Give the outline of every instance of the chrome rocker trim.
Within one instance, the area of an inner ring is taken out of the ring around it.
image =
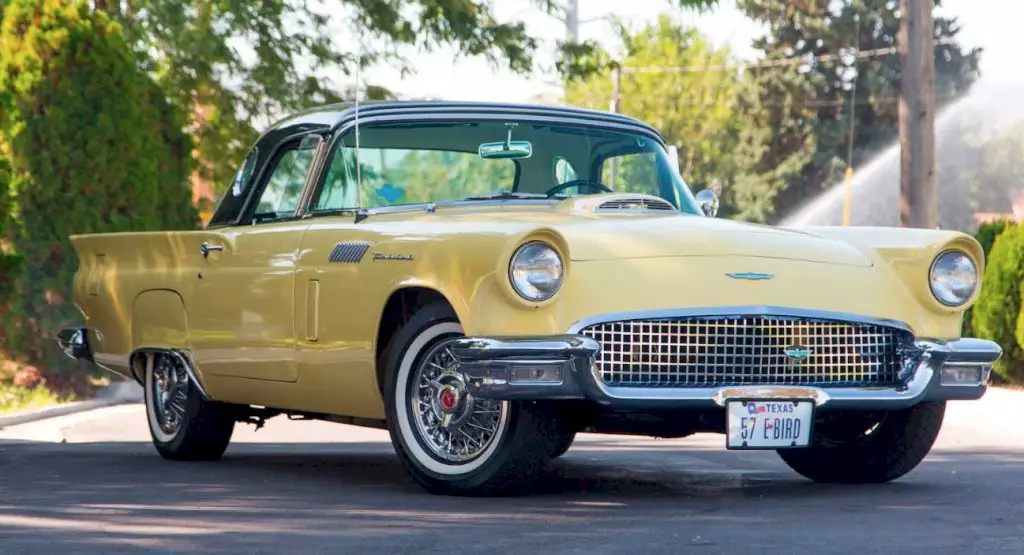
[[[908,380],[900,387],[826,387],[791,385],[767,385],[678,388],[609,387],[601,382],[593,369],[601,345],[591,337],[571,334],[557,336],[514,338],[467,337],[454,342],[451,349],[466,377],[471,394],[476,397],[504,400],[588,400],[612,409],[694,409],[724,407],[728,399],[789,398],[813,399],[818,407],[825,409],[901,409],[926,401],[979,399],[986,392],[992,365],[1003,355],[999,345],[988,340],[965,338],[949,341],[919,339],[906,356]],[[550,378],[544,381],[517,380],[512,371],[516,369],[534,369]],[[965,381],[946,381],[946,371],[967,370],[978,378]],[[761,307],[751,307],[758,314],[795,314],[791,311]],[[620,315],[587,320],[588,324],[597,321],[622,319]],[[831,314],[814,313],[813,317],[835,317]],[[576,324],[572,330],[583,329],[583,324]],[[650,312],[638,317],[651,318]]]

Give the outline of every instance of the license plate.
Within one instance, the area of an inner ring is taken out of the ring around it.
[[[810,441],[814,412],[814,402],[810,400],[729,400],[727,404],[727,449],[775,449],[801,447],[807,447]]]

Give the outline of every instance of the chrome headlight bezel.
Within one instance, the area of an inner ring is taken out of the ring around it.
[[[524,300],[535,303],[539,303],[549,300],[559,292],[565,280],[565,264],[558,250],[547,242],[538,240],[534,240],[525,243],[517,248],[510,259],[508,269],[508,278],[513,291]],[[542,281],[531,281],[529,272],[543,271],[542,266],[548,264],[550,274],[555,276],[546,283]],[[531,265],[536,267],[530,269]]]
[[[972,300],[977,293],[980,280],[977,262],[964,250],[956,248],[950,248],[942,251],[935,257],[930,265],[928,275],[929,290],[936,301],[945,307],[954,308],[963,306]],[[940,289],[943,285],[937,282],[937,270],[946,271],[948,276],[948,269],[941,269],[939,264],[957,258],[969,262],[972,279],[968,293],[962,296],[952,293],[952,289],[948,288],[944,290]]]

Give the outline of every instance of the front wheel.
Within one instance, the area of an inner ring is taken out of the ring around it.
[[[563,432],[557,436],[556,440],[552,445],[550,453],[551,458],[554,459],[558,458],[565,454],[570,448],[574,442],[576,434],[575,432]]]
[[[806,478],[822,483],[882,483],[900,478],[918,466],[930,451],[939,433],[944,418],[945,401],[923,403],[910,408],[877,415],[850,413],[835,416],[828,422],[816,426],[814,443],[810,448],[778,450],[779,455],[788,466]]]
[[[229,405],[204,400],[199,391],[191,382],[184,361],[179,357],[165,353],[154,353],[151,360],[147,362],[145,374],[145,398],[147,418],[153,443],[160,455],[166,459],[182,461],[210,461],[220,459],[230,443],[235,421]]]
[[[555,413],[535,404],[477,399],[471,395],[448,345],[464,334],[451,308],[441,302],[421,307],[395,334],[382,358],[385,369],[384,392],[388,428],[395,450],[410,477],[430,493],[465,495],[496,495],[520,493],[528,490],[550,460],[558,427]]]

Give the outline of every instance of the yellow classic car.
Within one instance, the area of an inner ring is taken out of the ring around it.
[[[980,399],[1001,349],[990,341],[960,337],[962,317],[978,296],[984,255],[974,238],[956,231],[857,227],[778,228],[715,218],[719,203],[713,191],[691,192],[657,129],[624,115],[562,107],[456,102],[387,102],[330,106],[299,113],[273,125],[256,142],[204,230],[72,235],[79,263],[73,290],[85,324],[59,332],[64,352],[143,384],[149,427],[158,454],[173,460],[218,460],[224,454],[236,425],[282,415],[385,428],[407,473],[430,493],[491,494],[527,491],[551,459],[566,453],[578,432],[683,437],[697,433],[723,433],[725,449],[774,449],[794,471],[815,482],[888,482],[909,473],[929,452],[942,424],[946,401]]]

